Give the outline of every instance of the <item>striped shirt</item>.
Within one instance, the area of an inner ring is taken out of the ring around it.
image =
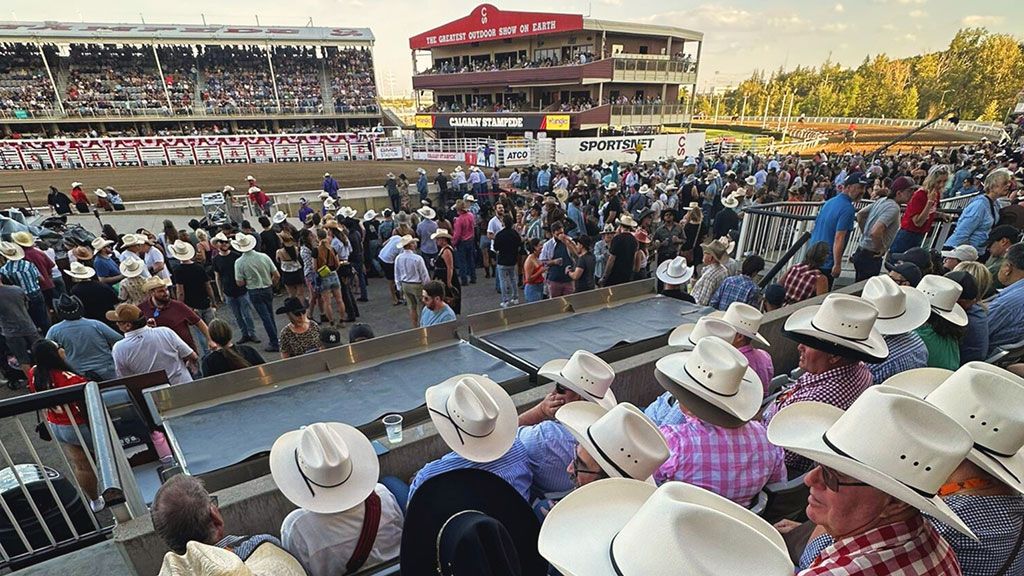
[[[575,456],[576,439],[560,422],[548,420],[532,426],[523,426],[518,429],[517,438],[524,446],[528,455],[528,462],[533,478],[532,492],[535,497],[568,492],[574,488],[573,482],[567,471],[568,466]]]
[[[700,277],[694,285],[691,294],[697,303],[703,306],[708,306],[717,290],[724,280],[729,276],[729,272],[725,267],[718,263],[714,263],[705,266]]]
[[[410,486],[409,495],[410,503],[415,492],[422,483],[431,478],[452,470],[470,468],[481,469],[492,473],[507,481],[529,503],[530,489],[533,480],[532,475],[528,462],[528,455],[523,443],[516,439],[507,453],[496,460],[485,463],[474,462],[466,459],[454,452],[450,452],[441,458],[428,463],[416,474]]]
[[[868,367],[872,375],[874,384],[880,384],[889,378],[897,374],[908,370],[926,367],[928,363],[928,350],[923,340],[914,332],[883,336],[889,349],[889,355],[885,361],[875,364],[869,364]]]
[[[9,283],[15,284],[23,288],[28,295],[32,295],[40,292],[41,288],[40,281],[40,273],[36,266],[26,260],[10,260],[0,267],[0,274],[7,278]]]
[[[282,543],[275,537],[268,534],[263,534],[252,536],[240,536],[228,535],[214,545],[232,552],[244,562],[261,544],[268,543],[283,549]]]

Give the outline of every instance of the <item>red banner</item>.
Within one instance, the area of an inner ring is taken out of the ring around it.
[[[533,36],[579,30],[583,29],[583,19],[581,15],[554,13],[540,13],[509,11],[502,11],[490,4],[484,4],[477,7],[467,16],[410,38],[410,48],[415,50]]]

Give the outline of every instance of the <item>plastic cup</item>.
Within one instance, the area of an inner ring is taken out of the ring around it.
[[[390,414],[381,419],[385,427],[388,440],[391,444],[396,444],[401,442],[403,438],[403,431],[402,426],[403,420],[403,416],[399,414]]]

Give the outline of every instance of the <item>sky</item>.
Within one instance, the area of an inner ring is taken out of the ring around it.
[[[978,26],[1024,38],[1024,1],[1020,0],[810,0],[695,0],[691,1],[621,0],[566,0],[557,4],[543,0],[490,1],[502,10],[551,11],[589,15],[595,18],[678,26],[705,33],[698,89],[702,91],[718,86],[735,85],[756,70],[792,69],[798,65],[818,65],[827,58],[846,66],[857,66],[867,56],[883,52],[896,58],[944,49],[957,30],[966,26]],[[0,12],[0,20],[113,22],[193,24],[202,23],[203,13],[208,24],[255,24],[257,16],[262,25],[300,26],[312,21],[315,26],[370,27],[376,38],[374,53],[380,92],[386,97],[410,92],[412,67],[407,38],[470,13],[481,2],[457,0],[224,0],[215,3],[204,0],[101,0],[77,3],[77,10],[67,9],[59,4],[34,0],[6,0]]]

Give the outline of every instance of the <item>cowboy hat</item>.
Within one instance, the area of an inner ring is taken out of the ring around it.
[[[377,213],[372,209],[366,211],[361,219],[365,222],[375,219],[377,217]]]
[[[142,260],[135,258],[131,258],[129,259],[125,259],[120,263],[119,268],[121,274],[127,278],[133,278],[141,275],[147,270]]]
[[[275,212],[275,213],[272,217],[272,222],[275,224],[279,224],[284,222],[287,218],[287,214],[280,210]]]
[[[913,330],[927,322],[931,312],[930,304],[927,296],[913,287],[900,287],[888,274],[868,278],[860,296],[870,302],[878,309],[879,313],[875,326],[882,335],[904,334]]]
[[[905,391],[934,405],[956,421],[972,435],[974,446],[966,458],[1020,493],[1024,493],[1024,394],[1024,380],[1012,373],[988,363],[974,361],[967,363],[954,372],[937,368],[923,368],[904,371],[886,380],[882,385]]]
[[[107,198],[108,196],[107,192],[103,189],[99,188],[94,191],[97,197],[102,198]]]
[[[129,233],[122,236],[122,247],[126,248],[146,244],[148,240],[145,235],[139,234],[135,234]]]
[[[238,232],[230,242],[232,247],[239,252],[248,252],[252,250],[256,247],[256,240],[254,236]]]
[[[768,426],[768,440],[774,444],[859,480],[906,503],[972,537],[973,533],[937,494],[952,473],[969,453],[973,443],[970,435],[961,425],[934,406],[900,390],[884,386],[876,386],[866,389],[847,411],[825,403],[809,401],[789,405],[775,415]]]
[[[553,192],[558,201],[562,203],[565,203],[569,196],[568,190],[561,188],[556,188]]]
[[[710,253],[715,259],[715,260],[720,262],[728,253],[727,245],[720,240],[717,239],[701,244],[701,247],[705,253]]]
[[[616,229],[615,228],[614,224],[608,223],[606,224],[605,224],[602,230],[602,234],[615,234]]]
[[[71,263],[69,269],[64,272],[73,278],[84,280],[94,277],[96,275],[96,271],[92,268],[84,265],[77,261]]]
[[[398,243],[398,247],[403,248],[411,244],[418,242],[418,237],[411,235],[404,235]]]
[[[926,296],[930,304],[931,312],[958,326],[965,326],[969,323],[966,311],[957,302],[961,295],[963,289],[961,285],[952,279],[932,274],[924,275],[916,288]]]
[[[532,509],[512,486],[491,472],[477,469],[465,468],[450,471],[428,479],[413,493],[404,522],[400,556],[403,576],[449,576],[453,574],[511,574],[538,575],[547,573],[547,564],[536,549],[541,524]]]
[[[547,514],[540,532],[537,549],[564,576],[658,575],[677,573],[692,576],[708,576],[756,574],[762,576],[791,576],[794,570],[781,535],[769,524],[752,512],[735,503],[701,488],[681,482],[667,482],[658,488],[645,482],[622,478],[611,478],[590,483],[572,492]]]
[[[104,248],[105,248],[116,243],[101,237],[97,237],[91,242],[91,246],[94,252],[98,252]]]
[[[11,241],[24,248],[26,248],[34,246],[35,240],[34,236],[30,233],[26,231],[19,231],[11,234]]]
[[[230,239],[225,235],[222,230],[212,237],[211,242],[230,242]]]
[[[475,197],[471,194],[466,194],[463,196],[463,200],[471,203],[476,201]]]
[[[444,173],[444,170],[442,168],[438,168],[437,171],[437,173],[442,174]]]
[[[10,261],[16,261],[24,259],[24,250],[17,244],[10,242],[0,241],[0,256]]]
[[[613,182],[611,182],[606,186],[606,190],[611,191],[619,190],[618,189],[619,187],[617,183]]]
[[[736,208],[739,204],[739,197],[735,194],[730,194],[730,195],[722,199],[722,205],[727,208]]]
[[[334,210],[336,205],[336,200],[329,197],[323,201],[323,208],[328,211]]]
[[[485,376],[473,374],[461,374],[450,378],[426,390],[426,404],[432,421],[444,441],[459,455],[474,462],[489,462],[498,459],[510,449],[516,436],[518,418],[514,403],[508,393],[498,384]]]
[[[262,192],[261,188],[260,188],[256,186],[252,186],[248,189],[248,193],[252,194],[255,193]]]
[[[757,181],[755,176],[751,175],[745,178],[745,184],[749,186],[755,186]]]
[[[451,240],[452,238],[451,234],[447,230],[443,228],[439,228],[438,230],[431,234],[430,239],[435,240],[438,238],[445,238]]]
[[[715,311],[708,315],[719,318],[732,325],[738,333],[755,340],[767,347],[770,347],[770,343],[758,332],[763,319],[763,313],[756,308],[747,304],[740,302],[734,302],[724,311]]]
[[[395,177],[394,173],[390,172],[385,176],[389,179],[395,179]]]
[[[640,229],[632,233],[634,237],[638,243],[643,244],[650,244],[650,239],[646,231],[642,229]]]
[[[253,181],[256,179],[251,175],[247,175],[245,178],[246,181]]]
[[[787,320],[784,327],[784,335],[798,342],[829,353],[852,358],[871,363],[881,362],[888,357],[888,347],[884,339],[874,325],[879,311],[869,302],[859,297],[835,293],[830,293],[820,305],[808,306],[793,313]]]
[[[612,408],[616,403],[615,396],[610,387],[615,378],[615,373],[611,366],[595,355],[584,350],[576,350],[569,359],[554,359],[543,364],[538,371],[537,375],[553,381],[573,391],[586,400],[596,403],[606,409]]]
[[[158,276],[151,276],[145,280],[142,287],[144,292],[148,292],[163,287],[167,287],[171,285],[171,280],[166,280]]]
[[[170,551],[166,553],[158,576],[305,576],[306,573],[299,562],[287,552],[271,542],[260,544],[243,562],[238,555],[227,549],[190,540],[186,546],[186,552],[183,556]]]
[[[274,443],[271,449],[269,462],[272,478],[283,495],[290,501],[301,508],[322,514],[342,512],[360,504],[374,491],[379,475],[379,461],[370,440],[361,432],[348,424],[330,422],[312,424],[301,429],[284,433]]]
[[[717,337],[729,343],[734,341],[737,331],[733,325],[717,317],[707,315],[699,318],[696,323],[688,323],[680,325],[671,332],[668,339],[668,345],[674,347],[680,347],[686,350],[693,350],[697,343],[704,338],[711,336]]]
[[[222,193],[227,193],[234,192],[235,188],[234,187],[229,185],[225,185],[222,189]]]
[[[323,200],[324,200],[331,197],[329,193],[325,191],[318,193],[318,199]]]
[[[344,218],[355,218],[359,213],[353,208],[349,206],[344,206],[339,209],[337,213]]]
[[[323,176],[325,178],[329,177],[332,175],[328,172],[325,172]]]
[[[436,212],[428,206],[423,206],[416,211],[420,216],[424,218],[429,220],[433,220],[436,216]]]
[[[758,414],[765,389],[760,379],[749,364],[745,356],[729,343],[717,337],[706,337],[697,341],[692,351],[670,354],[656,361],[655,376],[660,385],[699,418],[715,425],[730,428],[739,428]]]
[[[637,222],[633,219],[631,215],[627,214],[623,214],[617,218],[616,223],[624,227],[629,228],[637,228],[638,226]]]
[[[665,284],[672,285],[679,285],[684,284],[692,278],[694,271],[694,267],[688,266],[686,258],[678,255],[675,259],[666,260],[659,264],[656,270],[656,277]]]
[[[80,187],[83,185],[82,183],[77,181],[73,181],[71,184],[72,188],[75,188]]]
[[[192,260],[196,254],[195,249],[191,244],[180,240],[177,240],[168,247],[169,255],[180,261],[185,261]]]
[[[650,419],[640,410],[630,403],[619,404],[608,410],[592,402],[576,401],[562,406],[555,414],[556,419],[562,423],[605,472],[611,477],[631,478],[654,484],[653,475],[670,456],[669,448],[662,434]]]
[[[417,173],[422,174],[426,174],[426,169],[425,171],[422,167],[418,167],[416,170]]]

